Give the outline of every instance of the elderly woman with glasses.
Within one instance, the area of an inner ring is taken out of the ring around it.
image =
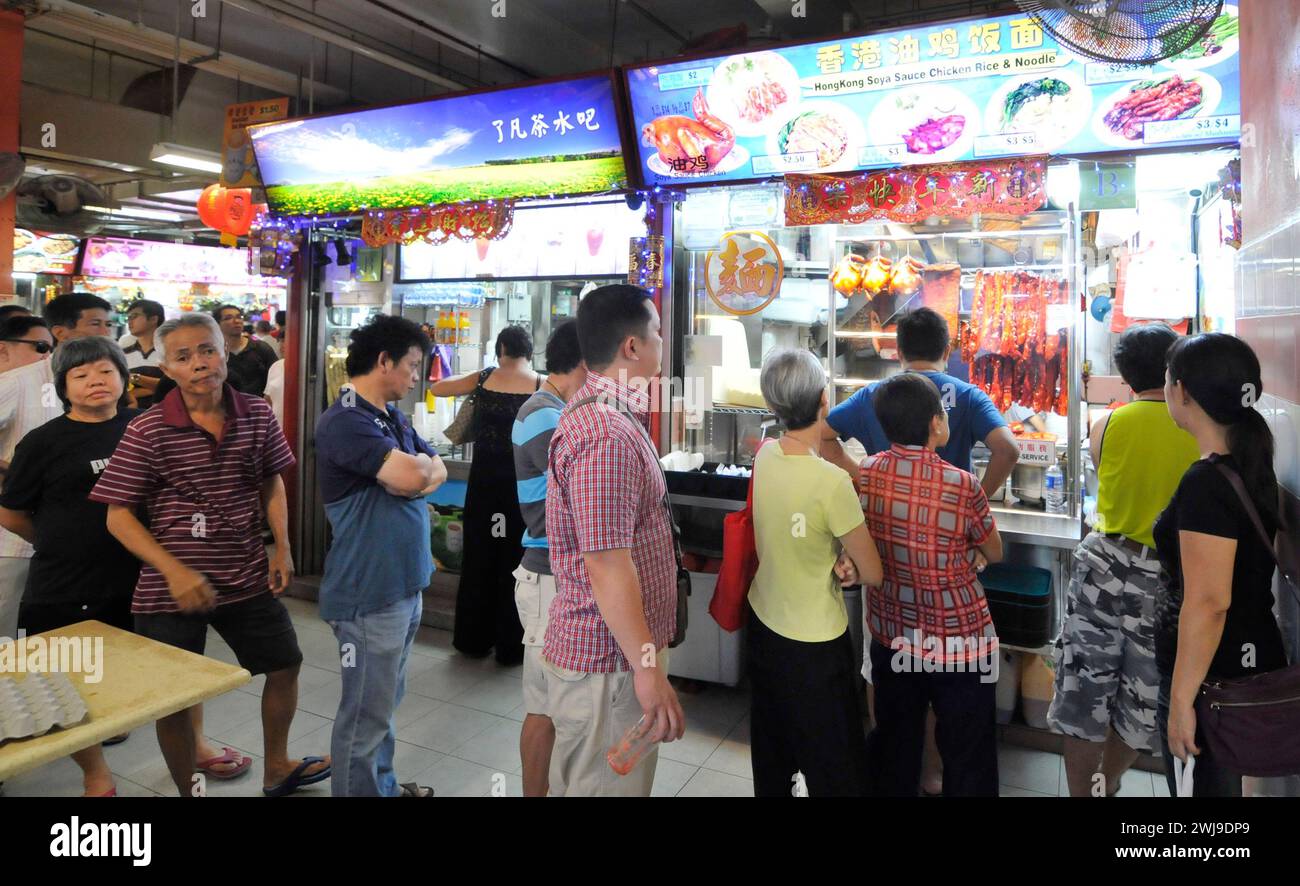
[[[748,597],[753,617],[748,620],[749,671],[752,684],[751,754],[756,796],[790,796],[796,772],[801,772],[810,796],[858,796],[866,793],[866,741],[860,699],[855,682],[857,666],[841,585],[879,583],[883,570],[851,477],[819,455],[828,411],[827,379],[820,361],[807,350],[777,350],[767,357],[760,378],[765,402],[786,429],[780,440],[759,450],[753,469],[753,520],[759,568]]]
[[[0,525],[31,543],[35,549],[18,616],[19,628],[30,635],[94,619],[125,630],[132,629],[131,600],[140,564],[106,529],[106,506],[87,497],[137,410],[122,408],[129,373],[122,349],[111,338],[91,337],[66,341],[52,356],[54,386],[65,413],[28,432],[19,442],[0,499]],[[72,755],[82,770],[86,796],[113,796],[115,783],[98,744]]]

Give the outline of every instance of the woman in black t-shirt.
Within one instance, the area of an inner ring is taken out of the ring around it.
[[[35,550],[19,612],[19,627],[30,635],[93,619],[130,631],[133,624],[129,605],[141,564],[106,531],[106,506],[89,500],[88,495],[123,435],[128,423],[140,410],[120,408],[129,375],[122,348],[108,338],[94,337],[64,342],[52,357],[56,391],[67,413],[29,432],[18,444],[0,499],[0,524],[31,542]],[[86,796],[113,796],[116,788],[99,744],[72,755],[82,770]]]
[[[1154,535],[1167,578],[1155,605],[1156,657],[1161,676],[1158,717],[1171,793],[1175,792],[1173,758],[1197,757],[1193,778],[1195,796],[1240,796],[1241,776],[1218,767],[1198,730],[1194,703],[1202,681],[1212,677],[1235,679],[1287,666],[1280,630],[1272,613],[1273,558],[1221,466],[1239,474],[1270,536],[1278,529],[1278,488],[1273,466],[1273,438],[1264,417],[1253,407],[1263,392],[1258,358],[1244,341],[1213,332],[1178,341],[1169,351],[1165,396],[1172,419],[1196,438],[1203,457],[1188,469],[1167,508],[1155,522]]]

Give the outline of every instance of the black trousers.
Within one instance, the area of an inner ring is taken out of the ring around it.
[[[870,644],[876,725],[869,741],[874,793],[884,797],[915,797],[919,793],[927,709],[932,704],[936,715],[936,739],[943,765],[943,796],[998,797],[999,788],[995,706],[995,681],[977,671],[925,673],[914,667],[907,669],[893,667],[894,651],[874,641]]]
[[[748,671],[751,682],[751,758],[756,796],[793,796],[795,772],[802,772],[809,796],[865,796],[868,790],[867,757],[862,700],[855,684],[853,647],[848,632],[829,642],[802,642],[786,638],[767,627],[751,609],[748,620]]]

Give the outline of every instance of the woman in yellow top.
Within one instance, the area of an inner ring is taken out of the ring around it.
[[[882,567],[850,476],[818,455],[828,409],[826,375],[818,359],[806,350],[778,350],[767,357],[760,377],[766,404],[787,429],[780,441],[759,450],[753,472],[753,515],[759,569],[748,597],[753,614],[748,623],[748,665],[752,688],[751,715],[751,756],[756,796],[790,796],[797,771],[801,772],[810,796],[860,796],[866,793],[866,744],[860,697],[855,685],[856,663],[841,586],[881,581]]]
[[[1179,337],[1168,325],[1157,323],[1131,327],[1117,340],[1113,358],[1125,382],[1135,392],[1133,401],[1099,419],[1090,432],[1091,451],[1098,475],[1098,525],[1075,550],[1075,571],[1067,593],[1067,617],[1056,646],[1055,695],[1048,716],[1049,726],[1066,736],[1064,748],[1067,779],[1072,797],[1112,795],[1119,790],[1121,777],[1143,750],[1155,753],[1160,749],[1156,712],[1159,675],[1155,659],[1154,611],[1161,569],[1152,534],[1154,521],[1173,496],[1186,469],[1200,457],[1195,438],[1175,425],[1164,400],[1165,355]]]

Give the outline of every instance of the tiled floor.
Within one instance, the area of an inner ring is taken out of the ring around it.
[[[518,749],[519,725],[523,719],[519,668],[501,669],[491,660],[469,660],[452,651],[449,632],[425,627],[419,631],[409,666],[407,695],[397,713],[396,768],[400,779],[433,786],[439,796],[491,796],[503,786],[508,797],[522,794]],[[653,792],[657,796],[753,796],[749,746],[748,696],[744,690],[710,685],[698,694],[680,694],[689,727],[684,740],[662,746]],[[300,679],[299,709],[290,733],[290,756],[327,753],[340,690],[337,648],[331,631],[319,618],[313,603],[287,598],[305,658]],[[207,781],[210,796],[258,796],[262,778],[260,705],[261,677],[247,686],[205,704],[205,732],[217,746],[232,746],[255,759],[251,773],[233,782]],[[170,779],[151,729],[138,729],[127,742],[105,750],[122,796],[171,795]],[[1066,792],[1061,756],[1006,746],[999,752],[1003,796],[1057,796]],[[4,787],[5,796],[78,796],[81,792],[80,770],[68,758],[9,780]],[[1163,779],[1136,770],[1125,777],[1121,795],[1144,796],[1167,795]],[[212,633],[207,652],[213,657],[234,662],[230,648]],[[328,783],[303,790],[301,796],[328,796]]]

